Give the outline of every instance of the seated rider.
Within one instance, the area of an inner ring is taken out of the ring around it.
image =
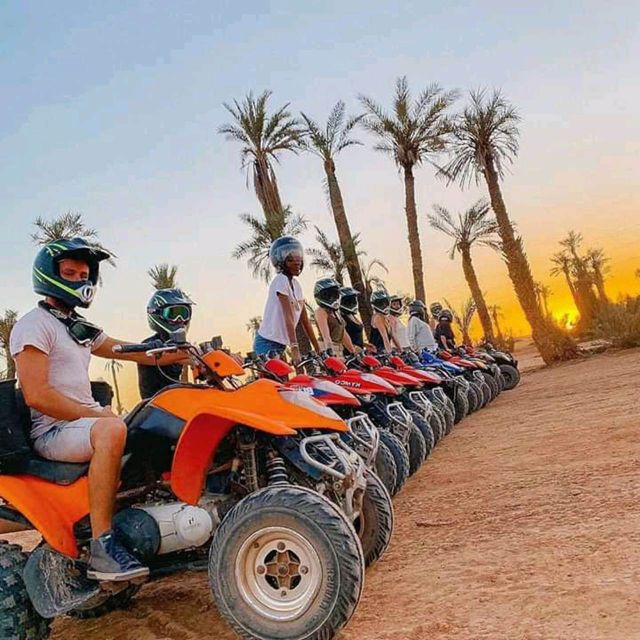
[[[455,348],[455,335],[452,328],[453,315],[451,311],[447,309],[443,309],[438,316],[438,323],[435,330],[434,335],[439,348],[446,350],[450,350]]]
[[[400,348],[399,344],[391,331],[389,320],[390,306],[390,297],[385,289],[378,289],[372,293],[370,300],[373,311],[371,323],[371,342],[377,351],[391,353],[393,346]]]
[[[177,288],[157,290],[150,299],[147,306],[147,317],[149,326],[154,333],[143,341],[143,343],[158,341],[166,342],[169,338],[171,333],[181,328],[188,329],[191,318],[193,301],[184,292]],[[167,386],[179,382],[183,373],[183,364],[175,363],[163,367],[138,364],[138,383],[140,395],[143,400],[150,398]]]
[[[414,300],[409,305],[409,309],[410,317],[408,325],[408,337],[411,348],[418,353],[425,349],[434,352],[437,348],[437,344],[430,326],[426,320],[426,306],[424,302],[420,300]]]
[[[345,324],[345,329],[349,336],[353,345],[362,349],[366,347],[364,331],[364,326],[357,315],[358,311],[358,297],[360,294],[355,288],[349,287],[342,287],[340,290],[340,314]]]
[[[389,323],[394,340],[401,350],[409,349],[410,346],[407,327],[402,320],[401,316],[404,314],[404,302],[402,296],[395,295],[390,297],[390,304],[389,309],[390,313],[389,318]]]
[[[316,281],[314,288],[314,297],[318,307],[315,312],[315,318],[321,338],[321,349],[326,350],[331,349],[337,356],[341,356],[343,352],[343,346],[349,353],[355,353],[356,349],[345,327],[345,322],[338,311],[340,307],[340,284],[333,278],[327,277]]]
[[[303,270],[304,262],[304,251],[301,243],[292,236],[282,236],[274,241],[270,248],[270,259],[277,272],[270,284],[262,321],[255,337],[253,350],[258,355],[265,355],[272,351],[282,354],[289,345],[294,362],[300,361],[300,353],[296,335],[296,327],[300,321],[315,351],[319,351],[319,345],[306,311],[302,288],[297,278]]]
[[[434,332],[437,325],[439,316],[444,307],[440,302],[434,301],[429,308],[431,316],[429,320],[430,327]]]
[[[91,245],[81,238],[56,240],[43,246],[36,256],[33,268],[33,289],[45,298],[35,308],[19,319],[11,334],[10,351],[16,361],[18,377],[25,401],[31,410],[33,448],[38,455],[50,460],[73,463],[90,462],[88,476],[89,505],[92,536],[87,576],[92,579],[108,581],[128,580],[148,574],[148,569],[140,564],[117,539],[112,530],[112,519],[127,431],[126,424],[107,407],[101,407],[92,397],[88,368],[92,354],[109,359],[128,360],[150,365],[155,361],[143,354],[118,354],[113,352],[113,346],[127,343],[109,337],[98,327],[88,322],[75,311],[76,307],[89,307],[97,289],[100,262],[111,257],[107,251]],[[183,354],[170,354],[160,358],[160,364],[171,364],[183,358]]]

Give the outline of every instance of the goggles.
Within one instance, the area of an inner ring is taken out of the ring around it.
[[[161,313],[163,319],[172,324],[185,324],[189,322],[191,318],[191,307],[187,305],[172,305],[162,308]]]
[[[99,336],[103,333],[102,329],[78,315],[72,316],[68,316],[47,304],[42,302],[38,305],[47,311],[65,326],[70,337],[79,345],[83,347],[91,347]]]

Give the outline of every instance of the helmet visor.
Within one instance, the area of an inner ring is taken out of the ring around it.
[[[171,305],[162,309],[162,317],[168,322],[172,324],[184,324],[189,322],[191,318],[191,308],[187,305]]]

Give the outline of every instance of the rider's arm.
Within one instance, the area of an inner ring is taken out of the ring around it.
[[[27,345],[15,358],[18,376],[22,392],[27,405],[45,415],[60,420],[70,421],[85,417],[104,417],[111,414],[108,409],[87,407],[67,397],[50,386],[48,378],[49,370],[49,362],[47,354],[33,346]]]
[[[318,353],[320,352],[319,344],[312,325],[307,313],[306,309],[303,305],[301,316],[300,319],[302,323],[304,329],[315,351]]]
[[[318,329],[325,348],[330,348],[332,341],[328,324],[328,318],[327,311],[322,308],[318,308],[315,312],[315,318]]]
[[[349,334],[345,331],[343,335],[342,343],[346,350],[351,353],[353,354],[357,353],[357,349],[355,345],[353,343]]]
[[[391,334],[391,339],[393,343],[398,349],[402,349],[400,342],[397,331],[398,331],[398,327],[399,321],[397,318],[393,317],[394,318],[390,318]],[[389,351],[391,349],[386,349]]]
[[[91,352],[95,355],[104,358],[131,361],[144,365],[157,365],[164,366],[176,363],[188,363],[189,359],[183,352],[171,353],[167,353],[158,358],[154,356],[147,356],[145,352],[135,353],[113,353],[113,347],[117,345],[127,345],[132,343],[117,339],[112,338],[107,336],[103,342]]]
[[[410,346],[414,351],[418,349],[417,341],[418,327],[419,329],[417,319],[413,316],[411,316],[408,323],[408,338]]]

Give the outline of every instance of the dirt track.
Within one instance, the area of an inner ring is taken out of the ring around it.
[[[527,374],[519,388],[495,401],[494,405],[462,422],[396,499],[396,532],[388,554],[369,572],[363,602],[341,639],[526,640],[632,640],[640,637],[640,495],[639,380],[640,350],[601,356]],[[208,596],[206,576],[196,573],[147,586],[136,599],[133,608],[95,621],[60,620],[54,624],[54,640],[134,639],[151,640],[231,639],[235,636],[220,622]]]

